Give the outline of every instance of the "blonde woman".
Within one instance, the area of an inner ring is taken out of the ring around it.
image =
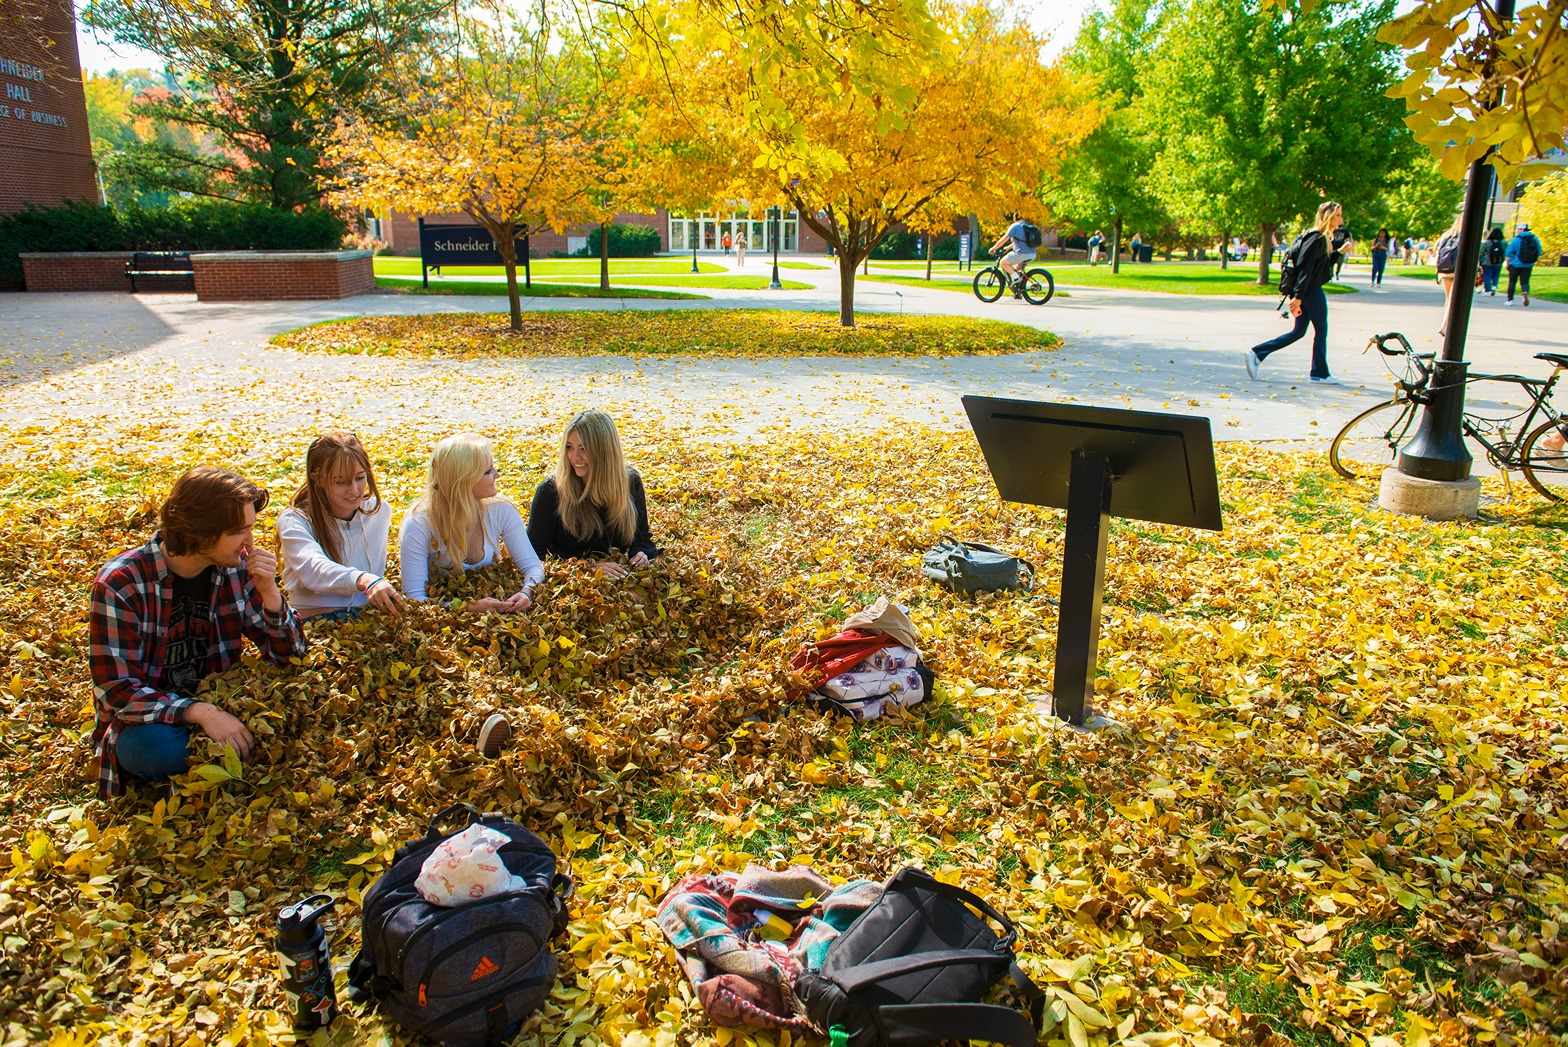
[[[1244,351],[1244,366],[1249,377],[1256,381],[1260,364],[1267,356],[1302,339],[1309,324],[1314,329],[1309,380],[1317,384],[1339,384],[1330,374],[1326,358],[1327,318],[1327,300],[1323,287],[1331,279],[1339,253],[1333,249],[1331,238],[1345,221],[1340,203],[1327,201],[1318,208],[1314,228],[1301,235],[1294,247],[1298,275],[1287,309],[1295,321],[1291,331]]]
[[[544,577],[543,567],[530,542],[517,507],[497,492],[497,469],[489,440],[469,433],[444,438],[434,449],[428,466],[426,491],[404,515],[400,535],[401,569],[405,596],[415,601],[427,600],[427,584],[431,574],[457,574],[498,561],[503,546],[525,578],[522,588],[508,599],[484,598],[465,604],[465,611],[511,613],[527,610],[531,605],[531,591]]]
[[[385,577],[392,509],[379,494],[367,452],[354,433],[329,430],[311,442],[306,456],[306,479],[277,519],[276,527],[282,558],[282,585],[301,618],[331,621],[352,618],[368,604],[399,618],[404,597]]]
[[[607,557],[616,552],[628,553],[631,566],[642,566],[661,553],[651,539],[644,489],[638,471],[627,466],[619,434],[610,415],[602,410],[585,410],[573,418],[564,430],[556,472],[537,487],[529,518],[528,535],[541,556],[590,559],[603,574],[612,578],[626,577],[626,566]]]

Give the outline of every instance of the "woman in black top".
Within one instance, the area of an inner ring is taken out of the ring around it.
[[[1257,379],[1259,365],[1267,356],[1301,339],[1310,323],[1313,330],[1310,382],[1321,384],[1339,384],[1330,374],[1326,360],[1327,302],[1323,287],[1332,277],[1338,252],[1331,249],[1330,239],[1345,221],[1339,203],[1327,201],[1318,208],[1314,229],[1305,234],[1297,251],[1296,265],[1298,273],[1288,309],[1295,322],[1291,331],[1244,351],[1244,364],[1250,378]]]
[[[620,437],[611,416],[600,409],[580,412],[567,424],[555,473],[537,486],[528,522],[528,538],[539,556],[590,559],[608,577],[623,578],[628,568],[608,558],[614,552],[628,553],[631,566],[642,566],[661,553],[651,539],[645,495],[639,473],[626,465]]]

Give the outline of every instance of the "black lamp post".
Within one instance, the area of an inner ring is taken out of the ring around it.
[[[697,232],[700,228],[700,220],[694,219],[688,219],[688,236],[691,240],[692,250],[692,267],[691,271],[694,275],[700,273],[697,257],[697,249],[698,245]]]
[[[781,207],[775,205],[772,209],[772,235],[773,257],[772,275],[769,290],[783,290],[779,275],[778,259],[779,243],[781,232]]]

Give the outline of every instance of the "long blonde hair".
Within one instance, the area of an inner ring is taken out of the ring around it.
[[[593,536],[600,528],[598,509],[603,509],[613,537],[620,544],[630,544],[636,527],[636,509],[630,496],[629,476],[618,431],[610,415],[603,410],[591,409],[579,413],[567,425],[562,435],[559,456],[554,476],[558,497],[559,515],[568,533],[580,540]],[[586,480],[578,477],[566,455],[567,440],[574,434],[580,439],[589,460]]]
[[[426,490],[410,509],[410,513],[423,512],[429,516],[431,533],[430,547],[433,552],[445,551],[444,565],[460,570],[465,559],[468,532],[477,520],[486,545],[489,540],[483,504],[473,493],[474,485],[494,463],[492,443],[478,434],[464,433],[445,438],[437,444],[428,463]]]
[[[1331,239],[1332,229],[1331,220],[1334,214],[1342,211],[1341,205],[1334,201],[1326,201],[1318,208],[1314,227],[1327,239]]]

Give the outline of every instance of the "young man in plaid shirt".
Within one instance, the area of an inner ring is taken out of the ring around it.
[[[239,719],[211,704],[189,697],[206,675],[225,671],[238,661],[247,636],[270,663],[284,665],[306,651],[302,624],[278,590],[276,555],[255,545],[255,516],[268,503],[268,491],[232,473],[202,465],[180,477],[161,509],[161,528],[147,544],[117,556],[103,567],[93,584],[90,616],[91,662],[97,723],[93,734],[101,795],[108,799],[122,791],[121,776],[158,780],[185,772],[191,724],[247,759],[254,737]]]

